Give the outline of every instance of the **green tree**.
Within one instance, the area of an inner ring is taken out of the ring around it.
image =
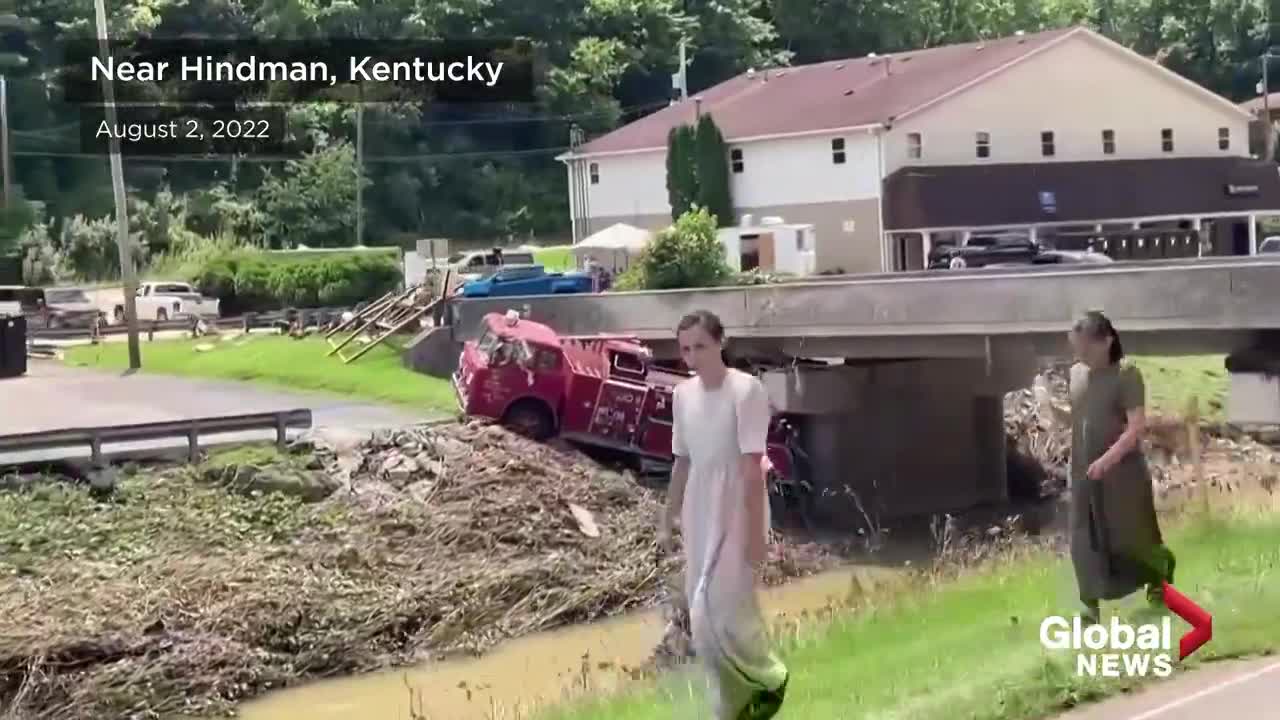
[[[687,125],[679,125],[669,132],[668,142],[666,183],[673,221],[691,209],[697,198],[697,180],[695,166],[695,136],[693,128]]]
[[[725,259],[725,250],[717,238],[715,218],[705,208],[696,208],[681,215],[674,224],[665,229],[654,238],[639,258],[636,273],[623,284],[623,289],[645,288],[650,289],[672,289],[716,286],[724,282],[732,273]]]
[[[271,247],[292,247],[302,243],[314,247],[332,247],[352,244],[356,218],[356,182],[369,183],[363,175],[358,178],[353,148],[344,142],[288,162],[285,173],[268,175],[260,193],[264,234]]]
[[[733,204],[731,199],[728,162],[728,149],[722,134],[709,113],[700,117],[696,131],[697,183],[697,202],[714,216],[718,227],[730,226],[734,220]]]

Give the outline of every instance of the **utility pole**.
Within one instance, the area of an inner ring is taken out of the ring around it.
[[[668,104],[673,105],[678,102],[682,102],[687,99],[687,75],[686,40],[681,39],[679,43],[679,63],[677,71],[671,75],[671,79],[672,87],[678,91],[678,100],[671,100]]]
[[[12,189],[10,151],[9,142],[10,138],[8,117],[7,94],[7,80],[4,75],[0,75],[0,161],[3,165],[3,197],[4,207],[7,209],[12,207]]]
[[[680,100],[683,101],[687,99],[687,93],[688,89],[687,82],[687,69],[686,46],[686,41],[682,39],[679,45],[679,82]]]
[[[363,229],[363,205],[362,201],[363,195],[363,98],[361,91],[356,113],[356,232],[356,246],[362,245]]]
[[[1272,57],[1270,45],[1268,46],[1261,58],[1262,71],[1261,92],[1263,102],[1264,158],[1268,163],[1275,159],[1275,149],[1274,145],[1275,127],[1271,115],[1269,99],[1269,64]]]
[[[137,282],[134,269],[128,229],[127,204],[123,179],[122,162],[119,138],[113,132],[109,137],[109,149],[113,191],[117,223],[117,238],[123,287],[125,316],[128,332],[128,351],[131,372],[140,369],[141,363],[136,306]],[[104,0],[95,0],[96,21],[101,63],[108,64],[110,55]],[[103,83],[106,119],[111,128],[117,125],[116,112],[112,80],[104,74]]]

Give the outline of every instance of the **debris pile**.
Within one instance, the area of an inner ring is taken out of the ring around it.
[[[215,716],[241,700],[298,681],[483,651],[502,639],[660,604],[680,566],[679,557],[658,552],[655,523],[664,496],[571,450],[543,445],[484,424],[446,424],[385,433],[351,449],[302,448],[295,454],[256,453],[210,460],[198,467],[142,468],[125,472],[112,499],[96,500],[83,485],[67,482],[19,483],[0,493],[0,695],[10,720],[82,720],[105,717]],[[816,546],[785,545],[767,571],[768,582],[819,571],[839,560]]]
[[[1021,487],[1023,496],[1044,497],[1056,495],[1066,488],[1071,442],[1070,427],[1057,423],[1053,417],[1046,417],[1030,388],[1007,393],[1004,398],[1004,417],[1008,455],[1014,465],[1018,481],[1031,487]],[[1046,366],[1041,374],[1049,388],[1055,405],[1065,407],[1069,404],[1068,383],[1069,366],[1061,364]]]
[[[1204,481],[1214,488],[1229,491],[1237,489],[1243,484],[1257,483],[1265,489],[1276,485],[1275,475],[1280,468],[1280,453],[1231,426],[1198,423],[1197,440],[1192,439],[1194,425],[1183,418],[1150,413],[1147,420],[1146,451],[1154,487],[1159,496],[1190,488],[1197,483],[1193,445],[1198,443]],[[1030,388],[1007,393],[1004,399],[1004,414],[1009,456],[1018,474],[1035,479],[1039,498],[1058,495],[1067,488],[1071,446],[1071,428],[1045,415]],[[1068,379],[1069,365],[1055,364],[1042,369],[1041,377],[1050,389],[1053,403],[1061,408],[1069,408]]]

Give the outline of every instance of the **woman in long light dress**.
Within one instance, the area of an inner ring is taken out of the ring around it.
[[[696,376],[678,385],[674,393],[673,424],[673,452],[675,459],[667,508],[659,530],[660,541],[669,548],[674,524],[680,523],[686,565],[685,591],[694,651],[709,675],[717,720],[766,720],[776,715],[782,705],[788,678],[787,668],[772,650],[756,592],[758,570],[766,559],[769,521],[763,459],[771,415],[767,395],[758,378],[726,366],[723,355],[723,328],[718,317],[701,310],[683,318],[677,332],[683,360]]]

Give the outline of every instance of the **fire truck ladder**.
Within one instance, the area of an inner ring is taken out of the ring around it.
[[[389,337],[430,315],[446,297],[444,289],[448,287],[449,276],[447,272],[440,295],[428,300],[424,298],[424,287],[414,286],[402,292],[390,292],[366,307],[351,318],[326,333],[326,340],[332,349],[325,356],[337,355],[346,364],[354,361]],[[366,334],[374,335],[365,345],[351,354],[345,355],[340,351],[354,340]],[[336,337],[344,332],[347,336],[339,341]]]

